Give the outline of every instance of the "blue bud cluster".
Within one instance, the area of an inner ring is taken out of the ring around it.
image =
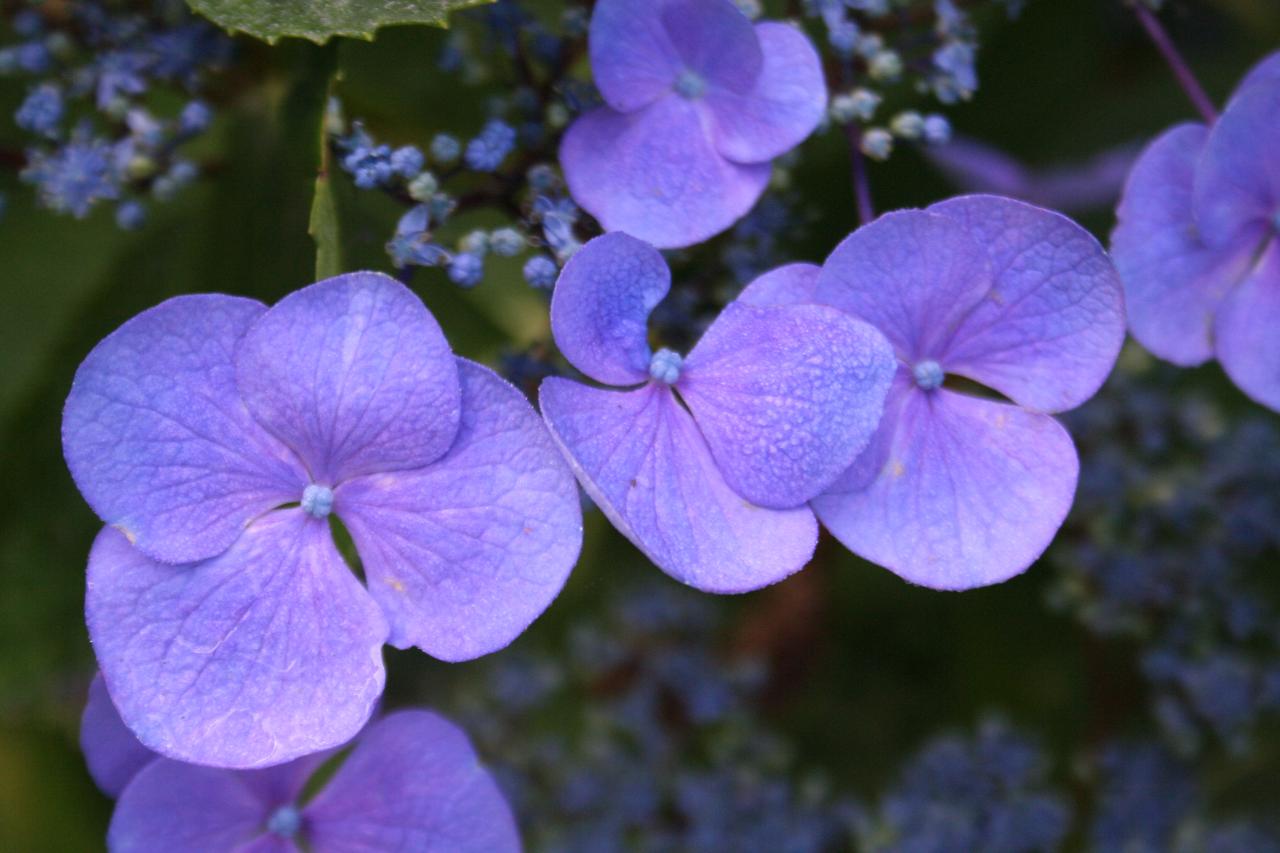
[[[167,200],[199,174],[195,165],[181,156],[182,146],[209,128],[213,110],[198,97],[207,77],[228,61],[232,44],[216,28],[190,15],[181,4],[158,2],[146,9],[93,0],[30,6],[14,15],[12,31],[20,41],[0,47],[0,74],[28,79],[27,94],[12,117],[16,125],[30,135],[21,179],[33,186],[43,207],[84,218],[100,201],[117,202],[116,221],[123,229],[135,229],[145,222],[148,202]],[[183,106],[153,114],[154,103],[171,103],[176,92]]]
[[[1171,367],[1122,363],[1106,390],[1068,418],[1084,459],[1074,523],[1050,553],[1060,570],[1051,603],[1075,615],[1098,636],[1141,642],[1140,672],[1151,687],[1151,708],[1170,744],[1182,753],[1191,754],[1216,741],[1237,754],[1247,749],[1256,727],[1280,713],[1280,609],[1266,587],[1280,543],[1280,428],[1272,417],[1254,413],[1234,418],[1207,394],[1178,385],[1185,380]]]

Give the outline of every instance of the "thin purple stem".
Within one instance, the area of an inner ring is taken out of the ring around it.
[[[860,226],[872,221],[875,217],[865,159],[861,149],[861,130],[856,123],[846,125],[850,151],[853,189]]]
[[[1217,120],[1218,114],[1215,106],[1179,52],[1168,34],[1153,11],[1140,0],[1132,4],[1139,21],[1163,57],[1188,98],[1207,123],[1212,124]]]

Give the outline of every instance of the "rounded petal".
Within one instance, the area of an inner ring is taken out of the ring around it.
[[[542,381],[539,404],[547,424],[583,488],[617,529],[668,575],[705,592],[727,593],[744,592],[775,583],[803,567],[812,555],[818,532],[810,509],[771,510],[751,504],[727,486],[696,424],[667,388],[652,385],[626,392],[597,389],[554,377]]]
[[[252,518],[282,503],[297,499],[305,483],[305,474],[286,448],[260,428],[244,407],[235,384],[233,353],[238,340],[266,308],[256,301],[215,294],[179,296],[137,315],[99,343],[79,366],[63,412],[62,435],[65,458],[78,488],[102,520],[122,531],[140,550],[157,559],[175,563],[207,558],[226,550]]]
[[[763,48],[757,30],[733,0],[664,0],[661,12],[663,23],[684,69],[688,69],[704,78],[709,88],[744,93],[751,90],[761,74],[764,62]]]
[[[1276,411],[1280,411],[1280,239],[1273,239],[1254,267],[1221,305],[1215,325],[1217,355],[1227,373],[1243,391],[1256,401]]]
[[[261,316],[244,337],[236,354],[237,383],[252,414],[303,458],[314,481],[331,486],[347,478],[364,474],[420,467],[440,457],[452,443],[459,420],[459,388],[454,358],[437,322],[416,295],[394,279],[378,273],[358,272],[327,279],[290,294]]]
[[[872,327],[836,309],[820,305],[758,307],[736,301],[726,307],[690,353],[676,387],[696,421],[728,486],[758,506],[783,509],[801,505],[825,489],[862,452],[880,422],[885,397],[898,363],[886,339]]]
[[[1197,167],[1194,189],[1194,212],[1204,243],[1219,248],[1231,246],[1251,235],[1260,242],[1263,234],[1273,229],[1274,218],[1280,211],[1280,158],[1275,155],[1280,148],[1280,79],[1250,86],[1237,93],[1212,129]]]
[[[827,90],[820,59],[808,37],[796,26],[768,21],[755,26],[763,54],[763,66],[751,89],[741,92],[714,86],[706,92],[713,119],[713,133],[719,152],[731,160],[741,163],[762,163],[781,155],[798,145],[816,129],[824,115],[827,103]]]
[[[929,394],[900,383],[887,407],[886,419],[893,418],[893,432],[883,466],[865,489],[845,492],[830,491],[812,502],[820,521],[853,552],[894,572],[910,582],[937,589],[960,590],[1001,582],[1025,570],[1038,558],[1056,534],[1072,504],[1078,475],[1078,460],[1073,443],[1063,427],[1050,416],[1027,412],[1017,407],[939,389]]]
[[[952,331],[990,289],[992,281],[990,262],[983,247],[973,241],[965,227],[950,218],[919,210],[892,212],[857,230],[837,246],[824,265],[815,290],[818,300],[846,311],[876,327],[887,338],[901,359],[909,363],[941,356]]]
[[[424,469],[360,478],[339,486],[335,505],[357,544],[371,592],[391,623],[390,643],[402,648],[415,645],[437,658],[453,661],[470,659],[503,648],[523,632],[558,595],[579,555],[582,537],[580,501],[575,482],[540,418],[520,392],[485,367],[459,359],[463,393],[463,417],[457,440],[446,456]]]
[[[95,674],[89,689],[88,700],[81,719],[80,744],[90,774],[97,785],[108,796],[117,799],[125,787],[140,770],[159,756],[144,746],[124,724],[111,700],[100,674]]]
[[[816,303],[816,287],[821,268],[817,265],[806,263],[791,263],[763,273],[750,283],[738,296],[736,301],[757,306],[810,304]]]
[[[291,508],[274,512],[254,522],[226,553],[205,562],[177,567],[156,563],[132,547],[120,533],[107,527],[98,537],[89,557],[86,613],[89,630],[104,677],[123,720],[147,747],[178,760],[227,767],[261,767],[344,743],[363,726],[382,691],[384,676],[380,651],[388,630],[382,614],[335,550],[328,525]]]
[[[992,196],[975,195],[951,199],[929,208],[962,224],[974,242],[987,248],[994,280],[991,288],[954,331],[945,355],[939,359],[943,367],[997,390],[1023,406],[1036,411],[1053,412],[1074,408],[1095,394],[1113,367],[1125,337],[1125,313],[1122,284],[1113,264],[1097,240],[1069,218],[1020,201]]]
[[[587,375],[603,383],[619,385],[635,384],[647,380],[651,354],[647,339],[647,323],[650,312],[668,293],[671,279],[669,268],[660,253],[648,244],[618,231],[592,239],[568,260],[556,284],[551,305],[551,324],[556,343],[569,362]]]
[[[1192,212],[1192,190],[1196,165],[1209,132],[1202,124],[1183,124],[1166,131],[1145,149],[1130,174],[1117,211],[1117,225],[1111,237],[1111,254],[1123,282],[1129,326],[1135,338],[1156,356],[1184,367],[1201,364],[1213,356],[1212,329],[1214,315],[1224,295],[1242,278],[1253,258],[1252,244],[1219,251],[1208,247],[1200,241]]]
[[[376,851],[415,853],[507,853],[521,850],[515,819],[492,775],[481,765],[464,731],[440,716],[427,711],[411,710],[391,714],[370,726],[334,777],[303,813],[312,847],[322,853],[358,853]]]
[[[593,78],[606,102],[615,110],[628,112],[652,103],[670,92],[683,66],[662,19],[662,10],[666,4],[660,0],[598,0],[593,10],[589,30],[589,55]]]
[[[238,849],[261,835],[274,805],[256,796],[255,791],[244,783],[242,773],[159,758],[140,772],[124,791],[117,804],[108,830],[107,844],[112,853],[219,853]]]
[[[768,164],[740,165],[727,160],[712,146],[699,105],[672,94],[635,113],[623,114],[604,107],[578,117],[565,135],[559,157],[573,199],[611,231],[621,230],[661,248],[684,247],[703,241],[723,231],[748,212],[765,189],[771,172]]]
[[[1269,55],[1255,65],[1245,76],[1237,86],[1236,92],[1242,92],[1256,84],[1267,85],[1280,85],[1280,52],[1276,52]]]

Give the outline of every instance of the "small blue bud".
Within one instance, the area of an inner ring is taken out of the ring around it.
[[[528,260],[523,267],[523,276],[531,286],[542,289],[552,289],[558,277],[559,269],[554,260],[544,255],[536,255]]]
[[[649,374],[653,379],[668,385],[674,384],[679,378],[681,369],[683,365],[683,358],[678,353],[663,347],[653,354],[649,367]]]
[[[410,145],[396,149],[390,156],[390,166],[398,174],[407,179],[412,179],[422,172],[425,162],[425,157],[419,148]]]
[[[32,89],[14,114],[16,124],[27,131],[51,138],[57,137],[59,133],[59,125],[64,112],[64,106],[61,89],[55,85],[46,83]]]
[[[446,134],[437,134],[430,143],[430,155],[436,161],[443,164],[451,163],[457,160],[461,153],[461,143],[455,138]]]
[[[516,130],[501,120],[491,120],[482,130],[480,134],[467,144],[464,157],[467,166],[475,171],[484,172],[495,172],[515,146]]]
[[[142,204],[136,201],[130,200],[124,202],[118,206],[115,217],[117,225],[121,230],[135,230],[141,227],[146,218],[146,209]]]
[[[524,237],[515,229],[510,227],[497,229],[490,233],[488,241],[489,247],[495,254],[505,257],[513,257],[521,252],[525,245]]]
[[[179,130],[185,134],[195,134],[204,131],[212,121],[212,112],[209,106],[202,101],[196,100],[185,105],[179,117]]]
[[[924,360],[916,364],[912,369],[913,377],[917,386],[923,390],[928,391],[934,390],[942,385],[945,378],[945,373],[939,363],[933,360]]]
[[[937,114],[927,116],[924,120],[923,133],[925,140],[934,144],[944,144],[951,140],[951,127],[949,122],[944,116]]]
[[[483,261],[480,256],[464,252],[455,255],[450,262],[448,268],[448,275],[451,281],[460,286],[468,288],[473,287],[479,283],[483,277],[484,271]]]
[[[864,133],[861,141],[860,148],[865,155],[875,160],[883,161],[889,157],[893,148],[893,135],[883,128],[871,128]]]
[[[318,519],[326,518],[332,510],[334,501],[333,491],[328,487],[312,483],[305,487],[301,501],[301,508],[308,514]]]
[[[527,179],[531,188],[536,192],[541,193],[550,189],[557,184],[557,178],[555,170],[549,164],[539,164],[530,168],[527,174]]]

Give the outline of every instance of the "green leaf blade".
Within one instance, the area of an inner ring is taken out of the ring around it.
[[[321,44],[334,36],[348,36],[371,39],[378,27],[401,24],[424,24],[445,27],[450,11],[487,4],[493,0],[187,0],[191,8],[229,31],[245,33],[272,43],[283,37],[302,37]]]

